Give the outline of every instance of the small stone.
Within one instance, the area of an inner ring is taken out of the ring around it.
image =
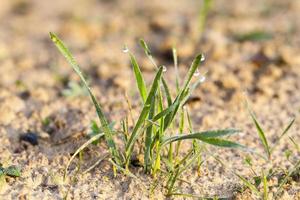
[[[38,145],[38,138],[37,134],[32,132],[28,132],[28,133],[23,134],[20,136],[20,140],[23,141],[29,142],[31,144],[35,146],[36,145]]]

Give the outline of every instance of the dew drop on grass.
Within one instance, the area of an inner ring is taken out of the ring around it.
[[[195,73],[194,71],[194,76],[199,76],[200,74],[200,73],[199,69],[196,69]]]
[[[205,56],[206,55],[202,54],[200,61],[203,62],[205,61]]]
[[[128,47],[126,46],[124,46],[122,50],[124,54],[125,53],[128,53],[129,51]]]
[[[201,83],[205,82],[206,78],[204,75],[201,75],[199,79]]]
[[[163,70],[161,71],[166,72],[167,70],[166,65],[165,67],[163,64],[162,68],[163,66]]]

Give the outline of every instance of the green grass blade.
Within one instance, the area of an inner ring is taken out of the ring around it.
[[[178,64],[178,60],[177,51],[175,47],[173,47],[172,50],[173,59],[174,63],[175,72],[176,80],[175,80],[177,92],[179,92],[180,88],[179,84],[180,80],[179,77]]]
[[[210,131],[200,132],[196,133],[180,135],[173,136],[166,138],[165,137],[163,141],[163,145],[165,145],[176,141],[180,141],[188,139],[197,139],[209,144],[222,147],[247,149],[246,148],[246,147],[240,144],[226,140],[221,139],[217,138],[216,137],[221,136],[227,135],[239,132],[238,130],[233,131],[233,129],[226,129],[228,130]],[[217,136],[215,137],[213,137],[210,135],[215,135]]]
[[[117,149],[114,141],[113,140],[113,135],[112,131],[109,127],[109,125],[100,105],[93,94],[84,77],[77,63],[70,52],[60,39],[53,33],[50,32],[50,37],[58,49],[66,59],[80,78],[84,85],[88,91],[89,94],[96,109],[97,114],[101,123],[102,129],[103,129],[106,142],[109,148],[109,150],[114,160],[119,164],[121,163],[118,150]]]
[[[140,44],[144,50],[145,54],[148,56],[152,56],[151,52],[148,46],[144,40],[142,39],[140,39]]]
[[[267,176],[263,173],[265,172],[262,172],[263,186],[263,200],[268,200],[268,187]]]
[[[201,135],[204,137],[208,138],[221,137],[236,134],[234,133],[238,133],[242,131],[235,129],[225,129],[223,130],[217,130],[207,131],[201,132]]]
[[[165,95],[166,95],[168,106],[171,106],[172,104],[172,98],[170,93],[169,88],[164,78],[162,78],[162,84],[164,88]]]
[[[133,54],[129,53],[131,62],[134,72],[136,81],[140,94],[141,98],[142,96],[143,104],[146,100],[147,96],[147,90],[146,85],[144,80],[139,66]]]
[[[188,87],[192,78],[200,63],[204,56],[203,54],[198,54],[200,55],[197,55],[193,62],[192,63],[192,64],[185,79],[184,86],[182,89],[182,91],[186,91],[186,90]]]
[[[293,118],[288,125],[284,130],[281,135],[280,134],[279,140],[287,133],[295,121],[295,118]]]
[[[205,25],[208,12],[209,12],[212,6],[213,0],[204,0],[203,2],[203,6],[201,8],[199,12],[199,31],[201,35],[204,30]]]
[[[265,151],[267,154],[267,155],[269,159],[271,155],[270,148],[267,141],[265,134],[259,123],[253,113],[249,110],[250,115],[255,125],[260,139],[264,147]]]
[[[165,118],[164,130],[166,130],[169,126],[173,120],[177,112],[180,105],[181,104],[188,93],[189,89],[189,86],[192,78],[200,63],[203,56],[204,55],[200,54],[198,55],[197,55],[195,59],[194,59],[190,68],[184,82],[184,85],[179,94],[174,101],[173,104],[175,104],[175,106],[174,111],[168,114]]]
[[[287,133],[292,126],[295,121],[295,118],[293,118],[288,125],[281,134],[271,149],[270,152],[273,152],[276,146],[278,146],[278,145],[280,141]]]
[[[152,124],[146,129],[145,144],[144,163],[144,167],[146,172],[149,172],[151,165],[151,146],[152,140],[153,124]],[[148,117],[149,120],[152,120],[155,110],[155,98],[151,103],[150,109]]]
[[[160,67],[155,77],[150,90],[143,108],[141,113],[131,134],[127,144],[126,145],[126,165],[130,164],[128,163],[131,156],[132,148],[140,132],[139,131],[140,128],[145,121],[149,113],[151,102],[154,101],[155,96],[159,85],[162,74],[162,67]]]
[[[295,148],[298,152],[299,154],[300,152],[300,147],[296,141],[291,137],[289,137],[289,138],[293,144]]]
[[[140,39],[140,43],[145,53],[153,65],[154,65],[156,69],[158,69],[158,65],[156,63],[148,46],[144,40],[142,39]],[[172,102],[171,97],[168,86],[164,78],[162,78],[162,81],[164,89],[165,94],[167,98],[168,104],[169,105],[171,105]]]
[[[246,187],[247,187],[258,196],[260,196],[260,192],[258,190],[255,186],[256,185],[254,185],[246,179],[237,173],[234,172],[234,173],[243,183]]]
[[[103,136],[104,136],[104,133],[100,133],[96,135],[95,135],[92,137],[78,148],[69,160],[65,168],[64,172],[64,176],[63,176],[65,180],[67,173],[67,171],[70,165],[77,155],[89,145]]]

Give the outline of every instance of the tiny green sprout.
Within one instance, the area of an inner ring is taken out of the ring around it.
[[[5,177],[19,177],[21,176],[21,172],[19,168],[15,166],[9,166],[5,168],[0,162],[0,188],[1,186],[1,185],[5,183]]]
[[[290,156],[292,155],[292,151],[290,150],[286,150],[284,153],[287,160],[289,160]]]
[[[44,117],[46,118],[42,119],[42,125],[45,127],[50,126],[48,125],[52,122],[51,121],[49,117]]]
[[[250,156],[248,155],[247,155],[244,161],[246,161],[244,162],[250,166],[252,166],[252,160]]]

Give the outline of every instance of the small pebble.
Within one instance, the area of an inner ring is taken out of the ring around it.
[[[38,145],[38,137],[36,133],[29,132],[24,134],[23,133],[20,137],[20,140],[23,141],[29,142],[30,144],[34,145]]]

